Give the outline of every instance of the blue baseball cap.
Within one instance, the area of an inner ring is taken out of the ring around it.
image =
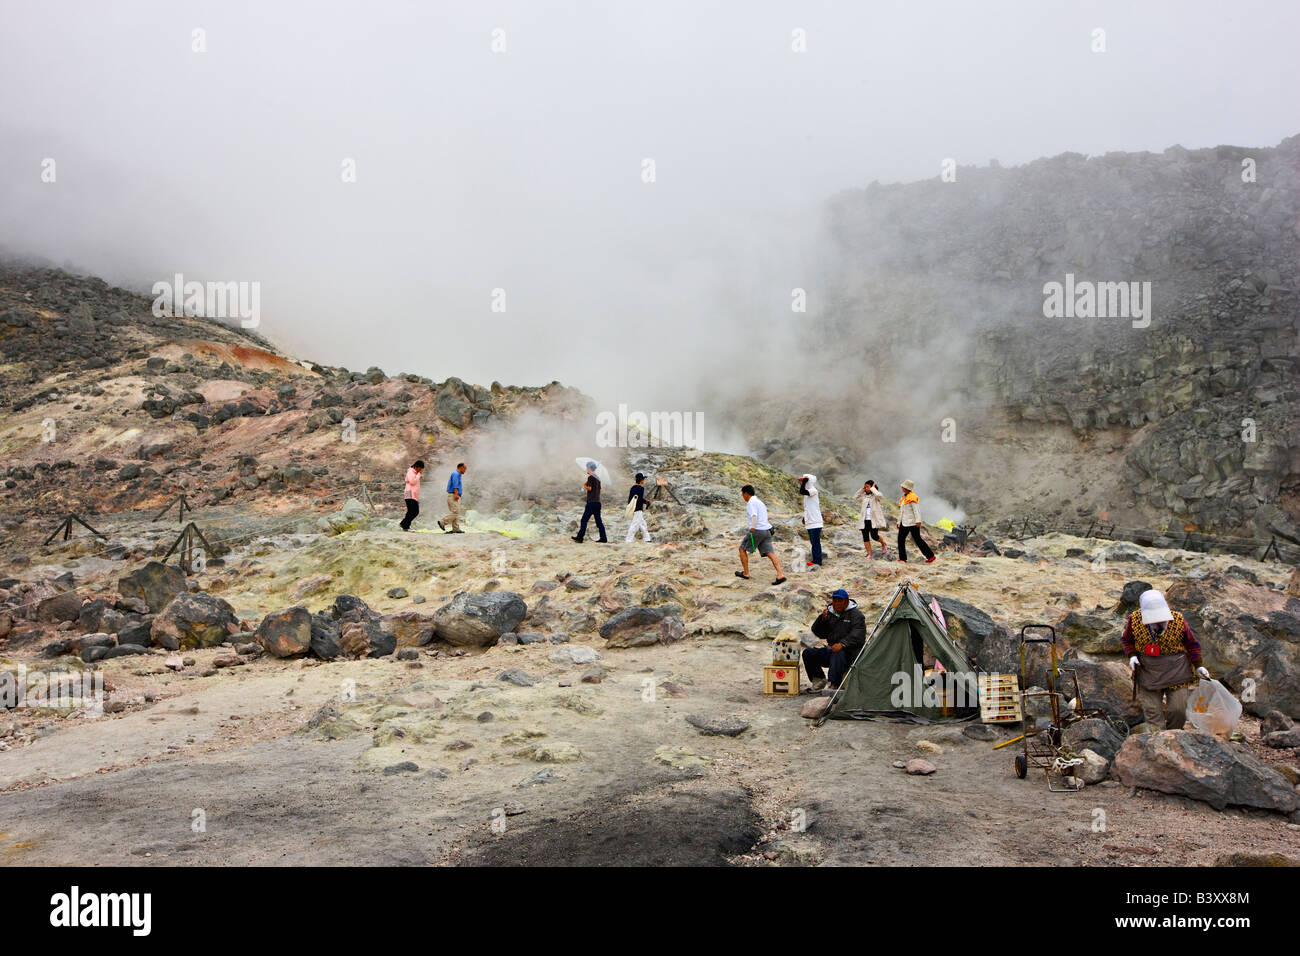
[[[831,594],[832,599],[842,599],[849,600],[849,595],[846,590],[841,588],[835,591]]]

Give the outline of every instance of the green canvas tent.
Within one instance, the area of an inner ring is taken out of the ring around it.
[[[964,719],[978,710],[976,667],[947,633],[933,609],[925,603],[915,585],[910,581],[900,584],[833,697],[825,715],[816,722],[817,726],[831,718],[855,719],[923,717],[929,720]],[[926,681],[918,659],[924,646],[945,669],[942,688]],[[957,706],[955,714],[944,715],[941,694],[946,686]]]

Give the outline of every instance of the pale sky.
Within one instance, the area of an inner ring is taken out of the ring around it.
[[[717,2],[287,2],[32,2],[0,0],[0,249],[39,256],[142,290],[178,271],[190,279],[261,282],[262,332],[294,353],[329,364],[511,384],[572,383],[610,406],[677,408],[694,381],[746,375],[745,344],[789,317],[789,289],[809,283],[817,262],[813,237],[826,199],[842,189],[938,176],[940,162],[1013,165],[1071,150],[1087,154],[1222,145],[1269,146],[1300,131],[1300,4],[1273,2]],[[506,313],[491,312],[493,289],[505,289]],[[40,181],[45,158],[56,160],[56,182]],[[345,158],[356,161],[356,183],[341,181]],[[1094,28],[1105,30],[1105,53],[1092,53]],[[654,160],[655,182],[643,182],[643,160]],[[204,30],[205,52],[194,52],[194,29]],[[794,52],[795,30],[805,31],[806,51]]]

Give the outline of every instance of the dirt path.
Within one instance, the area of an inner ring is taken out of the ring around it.
[[[218,684],[132,713],[62,732],[1,756],[6,780],[17,781],[53,767],[76,778],[34,786],[29,782],[0,795],[0,862],[32,864],[305,864],[570,863],[581,864],[768,863],[861,864],[1209,864],[1226,849],[1293,852],[1298,834],[1278,815],[1214,811],[1206,806],[1107,784],[1075,794],[1049,794],[1040,779],[1015,779],[1008,751],[965,738],[959,728],[831,721],[817,730],[798,716],[799,700],[763,697],[753,676],[769,649],[762,643],[703,640],[603,655],[610,674],[601,685],[577,685],[578,667],[551,664],[552,644],[500,649],[412,671],[392,660],[325,665],[278,664],[273,674],[211,678]],[[359,726],[333,740],[300,729],[347,675],[357,679]],[[290,688],[304,705],[258,740],[220,744],[220,716],[280,709]],[[386,714],[402,723],[429,717],[435,726],[425,741],[371,746]],[[738,737],[702,736],[684,717],[695,714],[740,716],[752,726]],[[920,738],[940,744],[934,776],[913,778],[891,767],[892,760],[917,756]],[[562,743],[581,753],[574,761],[540,761],[526,755],[532,745],[563,753]],[[538,677],[535,687],[517,687],[494,679],[508,665]],[[787,829],[799,810],[809,825],[804,833]],[[191,752],[167,752],[166,745],[192,738]],[[686,692],[685,698],[663,692],[669,678]],[[419,770],[383,772],[407,759]],[[644,700],[647,678],[655,680],[655,700]],[[1105,812],[1105,830],[1094,830],[1098,809]],[[203,831],[195,832],[195,810],[203,812]],[[94,757],[111,738],[119,746]]]

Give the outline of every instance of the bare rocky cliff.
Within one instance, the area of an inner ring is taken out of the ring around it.
[[[845,492],[868,476],[887,482],[913,476],[978,521],[1012,521],[1030,514],[1052,523],[1104,514],[1126,526],[1267,538],[1276,530],[1300,538],[1300,397],[1295,366],[1300,357],[1300,136],[1270,148],[1168,149],[1161,153],[1066,154],[1016,168],[958,167],[955,180],[870,187],[839,195],[829,206],[822,308],[810,308],[807,361],[793,364],[798,377],[778,395],[750,396],[733,410],[756,447],[771,464],[830,475]],[[1046,283],[1149,284],[1149,315],[1045,318]]]

